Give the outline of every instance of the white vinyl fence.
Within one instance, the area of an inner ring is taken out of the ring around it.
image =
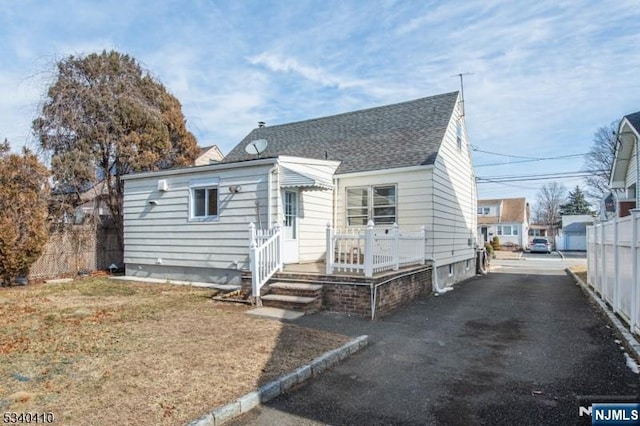
[[[640,334],[640,278],[639,274],[640,256],[640,211],[632,211],[631,216],[616,219],[592,226],[587,227],[587,277],[588,283],[611,308],[618,315],[628,323],[632,332]]]

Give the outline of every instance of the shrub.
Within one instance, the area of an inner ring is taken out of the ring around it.
[[[48,176],[48,171],[35,155],[25,148],[21,155],[9,153],[9,145],[6,140],[0,146],[0,283],[8,284],[20,276],[27,276],[31,264],[37,260],[40,255],[48,237],[48,224],[47,220],[49,187],[47,182]]]
[[[493,247],[489,242],[485,242],[485,244],[484,246],[486,250],[490,257],[492,257],[494,253],[494,251]]]
[[[491,245],[492,245],[494,250],[499,251],[501,248],[500,241],[498,236],[494,236],[492,240]]]

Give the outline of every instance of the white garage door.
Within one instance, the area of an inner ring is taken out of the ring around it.
[[[566,246],[565,250],[574,251],[586,251],[586,235],[572,234],[574,235],[565,235],[566,241]]]

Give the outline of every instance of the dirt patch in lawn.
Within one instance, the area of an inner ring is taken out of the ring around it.
[[[569,269],[575,274],[586,284],[587,282],[587,270],[586,266],[582,265],[578,265],[576,266],[571,266]]]
[[[212,291],[188,287],[115,281],[102,278],[89,278],[69,283],[0,289],[0,412],[52,412],[60,424],[180,424],[197,418],[215,407],[226,403],[348,341],[347,337],[269,320],[255,319],[243,314],[250,307],[211,300]]]

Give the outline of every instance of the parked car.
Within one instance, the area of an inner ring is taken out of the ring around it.
[[[550,254],[552,250],[551,244],[547,238],[534,238],[530,245],[530,252],[535,253],[535,252],[544,253]]]

